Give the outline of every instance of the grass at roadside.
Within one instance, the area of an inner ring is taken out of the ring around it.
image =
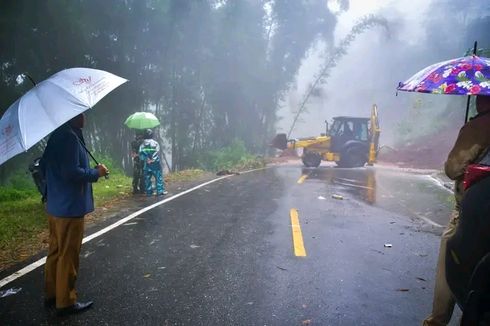
[[[179,171],[165,175],[165,183],[170,184],[178,182],[182,182],[191,181],[196,179],[200,177],[206,173],[204,170],[196,169],[189,169],[187,170]]]
[[[44,206],[41,202],[40,197],[29,175],[18,174],[12,178],[8,184],[0,188],[0,262],[7,263],[26,258],[36,253],[41,243],[45,240],[43,235],[47,233],[47,221]],[[105,202],[114,198],[127,195],[131,188],[131,178],[116,172],[111,175],[109,179],[103,179],[93,185],[96,205],[100,205]],[[0,270],[4,267],[0,263]]]

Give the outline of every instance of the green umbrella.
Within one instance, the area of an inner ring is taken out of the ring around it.
[[[159,125],[160,125],[160,123],[156,116],[154,114],[147,112],[136,112],[128,117],[125,122],[124,124],[128,127],[134,129],[146,129],[153,128]]]

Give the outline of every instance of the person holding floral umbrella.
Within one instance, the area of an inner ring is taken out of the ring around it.
[[[455,206],[450,220],[446,228],[441,237],[439,254],[436,271],[436,277],[432,312],[423,322],[423,326],[442,325],[447,325],[451,318],[455,304],[455,300],[448,284],[446,276],[446,253],[447,241],[455,234],[458,227],[462,201],[464,196],[463,181],[466,169],[468,165],[479,161],[490,146],[490,96],[478,95],[476,99],[476,106],[478,114],[462,127],[455,143],[445,163],[445,172],[449,178],[455,181],[454,196],[455,194]]]
[[[423,69],[398,86],[397,90],[403,91],[455,95],[469,95],[466,108],[465,124],[461,129],[457,139],[445,162],[445,171],[448,177],[455,181],[454,195],[456,203],[449,222],[441,237],[439,255],[436,270],[436,276],[432,312],[423,322],[424,326],[447,325],[451,319],[456,301],[449,287],[446,276],[446,250],[447,242],[456,232],[458,226],[462,200],[464,195],[463,182],[465,173],[468,165],[478,162],[486,152],[490,145],[490,58],[481,57],[477,56],[477,45],[475,41],[473,54],[460,58],[452,59],[431,65]],[[478,115],[468,122],[470,97],[476,94],[476,106]]]

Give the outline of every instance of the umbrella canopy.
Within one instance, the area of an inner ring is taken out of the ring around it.
[[[71,68],[59,72],[38,84],[9,107],[0,120],[0,165],[14,156],[29,149],[50,133],[69,120],[92,107],[107,94],[127,80],[110,73],[100,70],[85,68]]]
[[[466,95],[490,95],[490,58],[479,57],[475,55],[471,55],[434,64],[421,70],[406,81],[400,83],[397,89],[401,91],[420,92],[424,93],[443,94]]]
[[[125,122],[125,125],[130,128],[135,129],[148,129],[153,128],[161,124],[155,115],[149,112],[136,112],[128,117]]]

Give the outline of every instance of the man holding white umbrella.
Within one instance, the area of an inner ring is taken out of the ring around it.
[[[10,106],[0,120],[0,165],[21,152],[26,151],[52,132],[41,163],[41,169],[44,173],[50,234],[48,254],[45,271],[45,303],[47,307],[56,306],[58,314],[62,315],[84,311],[91,306],[92,302],[81,303],[77,301],[75,283],[78,272],[79,256],[83,235],[84,216],[94,209],[91,183],[108,174],[108,170],[103,164],[99,164],[87,149],[81,130],[85,120],[83,112],[91,108],[106,95],[127,80],[105,71],[86,68],[71,68],[59,72],[38,84]],[[95,169],[89,167],[89,155],[97,165]]]
[[[84,216],[94,210],[93,196],[91,183],[108,174],[108,169],[102,164],[97,165],[95,169],[89,168],[89,159],[85,147],[82,132],[85,120],[84,114],[80,114],[56,130],[51,136],[41,161],[47,185],[47,202],[46,209],[48,214],[49,234],[49,248],[45,268],[45,306],[56,306],[59,315],[80,312],[88,309],[92,305],[91,301],[83,303],[77,301],[77,296],[75,284],[79,268],[79,256],[83,237],[84,225]]]

